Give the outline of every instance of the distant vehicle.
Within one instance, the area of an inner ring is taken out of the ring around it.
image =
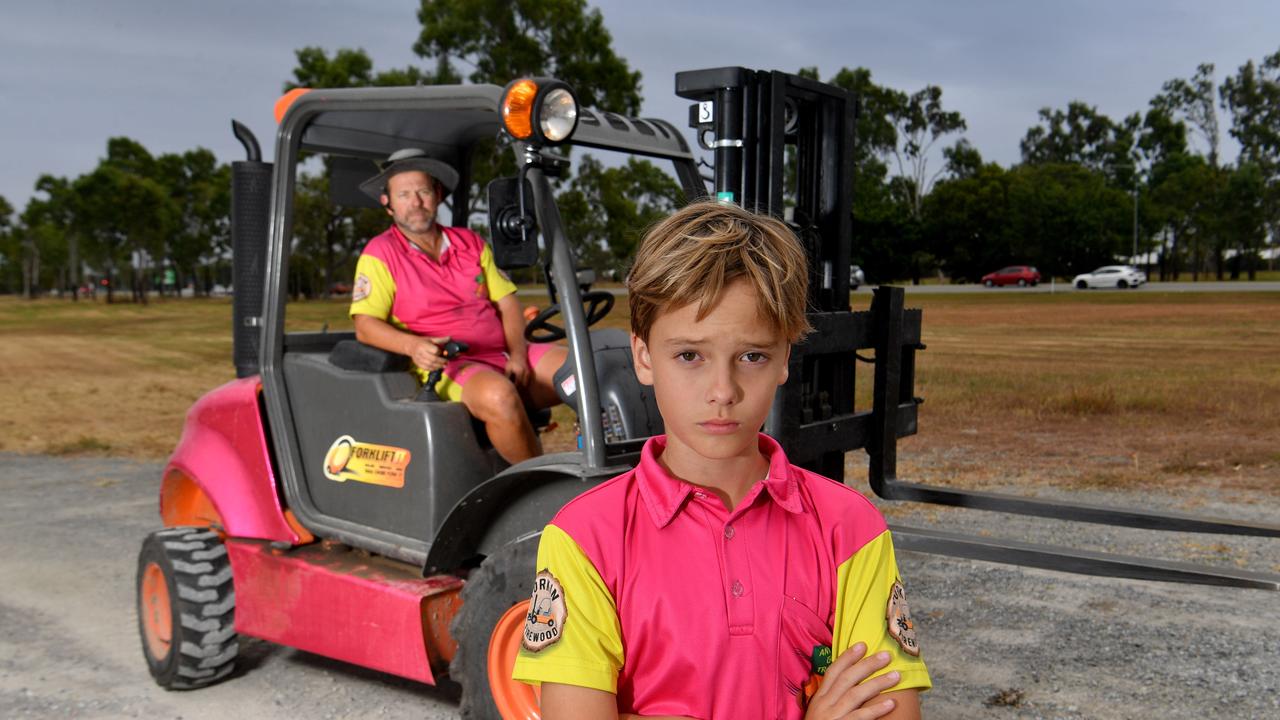
[[[1078,275],[1072,280],[1073,284],[1077,289],[1100,288],[1137,288],[1148,280],[1144,272],[1129,266],[1113,265],[1098,268],[1092,272]]]
[[[851,265],[849,281],[850,290],[856,290],[866,282],[863,270],[857,265]]]
[[[1144,284],[1148,281],[1148,277],[1146,273],[1138,267],[1132,266],[1125,266],[1129,269],[1136,274],[1139,278],[1139,284]]]
[[[231,296],[233,293],[233,289],[231,285],[214,284],[210,290],[210,296]]]
[[[333,282],[330,288],[330,294],[335,295],[349,295],[352,291],[352,285],[348,282],[343,281]]]
[[[987,287],[1010,285],[1016,285],[1022,287],[1029,285],[1034,286],[1038,284],[1041,279],[1041,275],[1035,267],[1029,266],[1009,266],[982,277],[981,283]]]

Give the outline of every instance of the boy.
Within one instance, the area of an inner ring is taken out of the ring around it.
[[[809,329],[804,315],[808,278],[803,248],[783,223],[727,204],[700,203],[687,206],[652,229],[644,238],[628,279],[634,363],[639,382],[653,386],[667,434],[648,440],[637,468],[593,489],[564,506],[541,536],[532,604],[514,674],[516,680],[540,684],[543,718],[684,717],[703,718],[919,718],[917,691],[930,686],[905,601],[888,532],[875,508],[854,490],[790,465],[776,442],[759,432],[778,386],[786,381],[790,346]]]

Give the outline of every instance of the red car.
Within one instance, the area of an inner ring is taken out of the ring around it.
[[[1041,275],[1035,267],[1029,266],[1009,266],[983,276],[981,282],[987,287],[1010,285],[1017,285],[1021,287],[1038,285]]]

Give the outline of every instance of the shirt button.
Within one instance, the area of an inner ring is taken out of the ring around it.
[[[735,533],[734,527],[731,525],[727,525],[724,530],[724,537],[727,539],[731,539],[734,537]]]
[[[742,596],[744,592],[744,588],[740,581],[735,580],[731,588],[732,595],[736,598]]]

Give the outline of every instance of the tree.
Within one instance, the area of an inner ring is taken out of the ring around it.
[[[1240,67],[1236,75],[1224,79],[1220,91],[1221,102],[1232,114],[1231,134],[1241,145],[1241,165],[1248,163],[1260,174],[1263,185],[1262,213],[1273,240],[1280,239],[1280,50],[1256,66],[1252,60]]]
[[[1163,229],[1160,256],[1160,278],[1178,279],[1184,264],[1188,260],[1195,280],[1202,269],[1205,238],[1211,231],[1210,222],[1216,195],[1214,172],[1205,159],[1197,155],[1173,155],[1169,160],[1156,167],[1152,175],[1149,213],[1154,221]]]
[[[304,174],[298,179],[294,210],[295,215],[293,252],[299,256],[300,264],[294,268],[295,294],[329,296],[336,280],[340,277],[350,280],[354,273],[354,260],[368,239],[385,229],[388,218],[382,209],[340,207],[331,202],[329,192],[329,174],[324,172],[316,174]]]
[[[929,85],[909,96],[899,93],[894,96],[889,115],[898,135],[893,151],[906,201],[914,217],[919,218],[923,199],[929,192],[942,171],[928,174],[928,163],[931,149],[943,136],[965,130],[967,126],[959,112],[942,110],[942,90],[939,86]]]
[[[583,105],[634,115],[640,111],[640,72],[631,70],[626,61],[613,52],[611,36],[598,9],[588,10],[585,0],[422,0],[418,15],[423,30],[412,48],[421,57],[435,61],[437,78],[462,78],[456,69],[458,63],[473,68],[466,78],[472,82],[503,85],[521,76],[552,76],[571,84]]]
[[[683,201],[683,189],[670,175],[651,163],[632,157],[622,167],[606,167],[592,156],[585,156],[579,162],[577,172],[569,187],[558,196],[557,203],[565,222],[565,233],[575,245],[580,262],[615,277],[623,277],[637,244],[647,228],[675,210]]]
[[[1218,168],[1220,136],[1216,107],[1217,88],[1214,79],[1214,64],[1202,63],[1197,68],[1196,74],[1190,79],[1171,79],[1163,85],[1163,92],[1151,101],[1152,109],[1158,108],[1171,117],[1180,118],[1195,128],[1204,139],[1207,147],[1207,158],[1211,167]]]
[[[1039,111],[1039,124],[1029,129],[1020,144],[1023,164],[1078,164],[1105,175],[1116,187],[1128,187],[1136,170],[1134,151],[1136,134],[1141,124],[1141,117],[1135,113],[1118,124],[1095,108],[1080,101],[1071,101],[1066,111],[1043,108]]]
[[[1070,275],[1113,262],[1115,257],[1126,251],[1130,227],[1130,200],[1124,191],[1109,186],[1105,174],[1074,163],[1040,163],[1019,165],[1010,171],[1008,231],[1012,242],[1028,260],[1050,275]]]
[[[308,46],[295,51],[297,65],[293,71],[293,80],[284,83],[284,92],[298,87],[315,88],[334,88],[380,86],[396,86],[421,84],[438,84],[452,79],[427,76],[415,67],[374,72],[372,60],[364,50],[343,48],[337,50],[331,58],[323,48]]]
[[[230,166],[219,164],[211,151],[201,148],[180,154],[165,154],[156,159],[156,179],[167,191],[175,213],[173,232],[165,239],[161,254],[174,272],[179,289],[191,278],[196,294],[212,285],[212,277],[207,268],[230,250]],[[204,282],[200,282],[198,276],[201,269],[207,270]]]
[[[939,182],[924,202],[926,244],[941,261],[942,267],[951,278],[976,281],[983,275],[1011,262],[1039,263],[1040,258],[1033,255],[1037,244],[1022,236],[1015,236],[1009,229],[1010,206],[1009,187],[1012,180],[1009,173],[994,163],[980,166],[970,173]]]

